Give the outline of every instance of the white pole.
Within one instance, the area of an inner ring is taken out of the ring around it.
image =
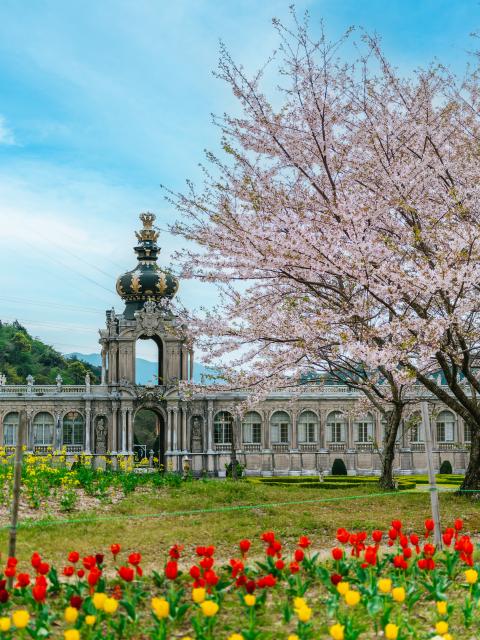
[[[441,550],[442,546],[442,542],[439,507],[439,501],[434,468],[433,464],[432,441],[431,425],[427,402],[422,400],[421,405],[422,422],[424,427],[426,455],[427,459],[430,488],[431,508],[434,525],[434,538],[437,549]]]

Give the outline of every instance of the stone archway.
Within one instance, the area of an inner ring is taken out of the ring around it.
[[[138,462],[142,459],[150,457],[150,451],[153,451],[154,458],[158,459],[158,465],[164,465],[165,447],[165,420],[163,414],[155,408],[148,406],[142,406],[136,412],[134,416],[133,427],[133,446],[135,461]]]

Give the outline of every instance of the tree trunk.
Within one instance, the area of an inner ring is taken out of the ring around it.
[[[382,464],[382,469],[379,481],[379,485],[383,490],[395,490],[395,484],[393,474],[393,466],[395,454],[395,447],[398,430],[402,419],[402,411],[403,407],[397,405],[388,415],[387,430],[383,444],[383,451],[381,456]]]
[[[463,482],[460,488],[461,490],[470,491],[480,491],[480,427],[475,423],[472,422],[468,424],[471,428],[471,444],[469,464],[468,465]],[[474,494],[466,494],[469,495],[476,495]]]

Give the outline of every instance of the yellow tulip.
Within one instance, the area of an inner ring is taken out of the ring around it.
[[[15,627],[19,629],[25,628],[29,624],[30,617],[29,613],[25,610],[15,610],[12,615],[12,620]]]
[[[306,600],[302,597],[295,597],[294,600],[294,608],[300,608],[306,606],[307,606]]]
[[[246,594],[244,597],[244,601],[247,606],[250,607],[254,606],[256,602],[256,596],[252,594]]]
[[[471,585],[476,583],[478,580],[478,572],[473,569],[469,569],[465,571],[465,576],[467,583]]]
[[[98,610],[103,610],[104,605],[106,598],[107,600],[107,595],[104,593],[96,592],[98,593],[94,593],[92,600],[95,608]]]
[[[360,599],[360,593],[357,591],[356,591],[351,590],[347,591],[344,597],[345,601],[348,606],[355,606],[359,603]]]
[[[170,606],[168,601],[163,598],[153,598],[151,602],[151,606],[157,618],[162,619],[168,617],[170,612]]]
[[[445,601],[438,601],[436,604],[438,614],[443,616],[447,614],[447,602]]]
[[[448,631],[448,622],[444,621],[440,621],[435,624],[436,631],[439,635],[443,635],[447,633]]]
[[[105,613],[112,614],[116,612],[118,608],[119,604],[117,600],[114,598],[106,598],[104,602],[104,604],[103,609]]]
[[[200,606],[202,610],[203,615],[207,617],[211,617],[215,616],[219,609],[219,605],[215,602],[211,600],[206,600],[200,604]]]
[[[228,638],[228,640],[244,640],[243,636],[242,635],[237,633],[232,633]],[[183,640],[185,640],[184,638]]]
[[[71,623],[71,624],[75,623],[78,617],[78,610],[74,607],[69,606],[65,609],[64,614],[64,618],[67,623]]]
[[[335,640],[344,640],[344,626],[338,623],[335,624],[329,628],[329,633],[332,639]]]
[[[449,633],[447,633],[443,635],[443,640],[453,640],[453,636]]]
[[[388,593],[391,591],[392,587],[392,580],[388,578],[381,578],[383,579],[379,579],[377,584],[379,589],[382,593]]]
[[[92,626],[95,624],[96,620],[96,616],[94,615],[87,615],[85,618],[85,622],[88,626]]]
[[[390,624],[387,624],[384,631],[385,631],[385,636],[386,640],[397,640],[398,635],[399,631],[399,627],[392,623],[388,623]]]
[[[64,640],[80,640],[80,632],[76,629],[70,629],[64,631]]]
[[[192,591],[192,599],[195,603],[199,604],[205,600],[206,596],[206,589],[202,587],[197,587],[199,588],[193,588]]]
[[[9,630],[11,626],[11,621],[9,617],[0,617],[0,631],[5,632]]]
[[[392,596],[395,601],[401,603],[405,601],[406,595],[405,588],[403,587],[395,587],[392,591]]]
[[[304,622],[304,623],[308,622],[311,617],[312,613],[312,609],[307,606],[304,606],[300,608],[295,610],[298,618],[300,622]]]
[[[347,582],[339,582],[337,586],[337,590],[340,595],[345,595],[349,589],[349,583]]]
[[[299,636],[295,634],[290,634],[287,639],[288,640],[299,640]]]

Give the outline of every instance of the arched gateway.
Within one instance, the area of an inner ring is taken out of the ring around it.
[[[240,420],[235,407],[247,398],[247,393],[199,390],[192,396],[183,397],[179,382],[191,379],[193,372],[193,353],[185,341],[180,320],[172,311],[171,302],[178,288],[178,281],[171,271],[159,265],[158,231],[154,228],[155,216],[149,212],[140,215],[143,226],[136,234],[136,266],[118,278],[116,288],[126,307],[119,313],[113,309],[106,311],[106,327],[100,331],[102,362],[102,380],[94,385],[87,375],[84,385],[64,385],[59,376],[55,385],[39,385],[28,375],[26,385],[9,385],[0,374],[0,444],[8,449],[16,447],[20,411],[26,409],[28,425],[27,448],[39,454],[63,448],[72,456],[82,451],[99,458],[110,457],[114,466],[119,456],[136,454],[137,458],[148,457],[150,448],[167,469],[181,471],[183,457],[188,456],[193,474],[224,475],[234,445],[239,460],[250,474],[298,475],[329,471],[335,459],[341,459],[350,475],[380,473],[381,464],[377,448],[383,444],[384,427],[381,414],[375,411],[363,417],[358,416],[356,407],[362,394],[345,385],[304,384],[300,398],[286,390],[273,391]],[[444,461],[450,461],[454,472],[464,472],[468,461],[470,433],[463,420],[432,399],[432,418],[437,424],[434,434],[434,465],[438,470]],[[422,432],[407,417],[398,438],[394,464],[396,473],[424,472],[427,466]],[[137,344],[146,339],[154,341],[157,360],[153,381],[137,385],[136,366]]]

